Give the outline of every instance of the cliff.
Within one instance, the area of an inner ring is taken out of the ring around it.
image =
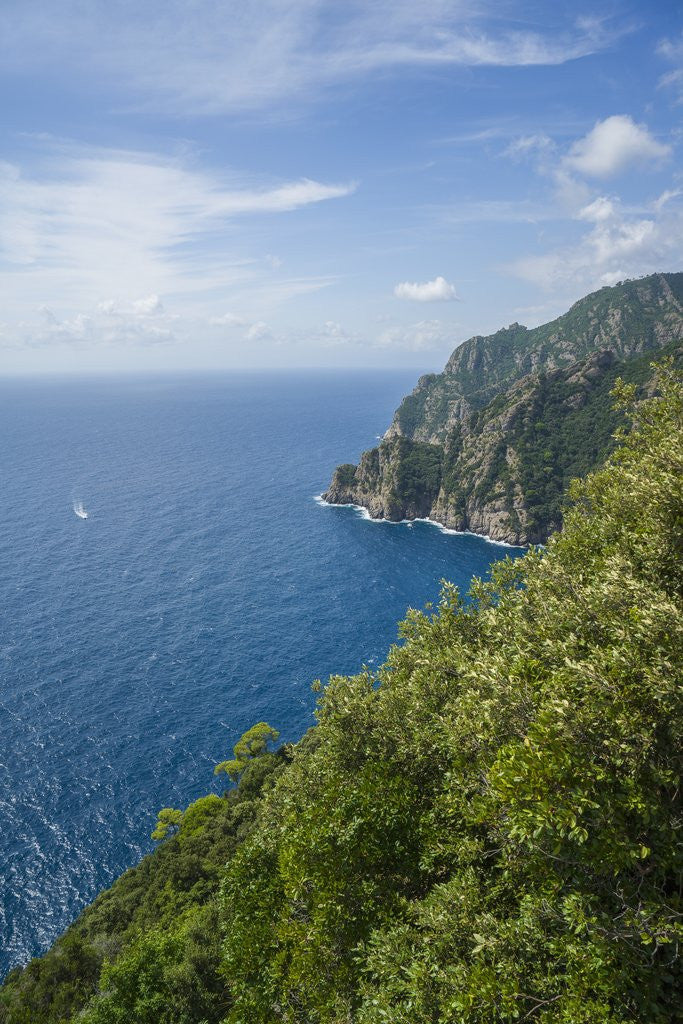
[[[602,289],[578,301],[564,316],[530,331],[516,323],[487,337],[473,336],[454,351],[441,374],[425,375],[400,405],[380,445],[362,455],[358,465],[345,464],[337,468],[324,498],[331,503],[364,505],[372,517],[398,520],[427,517],[455,530],[468,530],[514,544],[545,542],[552,531],[561,526],[563,498],[570,480],[600,465],[614,446],[613,432],[621,424],[608,393],[618,376],[635,383],[647,394],[651,360],[664,354],[680,358],[683,342],[683,274],[660,274]]]

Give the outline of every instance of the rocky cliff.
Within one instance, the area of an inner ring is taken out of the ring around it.
[[[620,416],[613,410],[609,392],[618,376],[646,388],[652,376],[651,360],[667,355],[680,359],[683,346],[683,273],[660,274],[602,289],[578,301],[567,313],[552,322],[530,330],[516,323],[487,337],[475,336],[454,350],[442,373],[423,376],[399,407],[380,445],[362,454],[358,465],[339,465],[323,498],[332,503],[363,505],[373,517],[395,520],[427,517],[455,530],[468,530],[514,544],[540,543],[561,526],[563,497],[570,480],[598,466],[610,452]]]

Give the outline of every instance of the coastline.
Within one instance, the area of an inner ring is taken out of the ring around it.
[[[376,518],[370,515],[368,509],[364,506],[353,503],[338,503],[326,501],[322,493],[313,496],[313,500],[320,506],[344,508],[351,508],[357,512],[361,518],[374,523],[383,523],[396,526],[409,525],[415,522],[422,522],[437,527],[443,534],[458,536],[471,536],[480,538],[493,544],[514,550],[528,550],[531,545],[517,545],[495,539],[486,534],[477,533],[469,530],[459,531],[445,526],[436,520],[420,517],[412,519],[392,520],[384,518]]]

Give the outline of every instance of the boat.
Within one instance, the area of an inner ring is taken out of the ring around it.
[[[79,518],[84,519],[88,519],[88,513],[84,506],[82,501],[77,501],[79,502],[74,502],[73,507],[74,512]]]

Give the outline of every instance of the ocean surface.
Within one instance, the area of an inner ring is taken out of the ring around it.
[[[397,525],[367,521],[357,510],[316,504],[337,462],[352,461],[385,430],[400,399],[414,384],[415,373],[239,374],[211,377],[0,383],[0,973],[44,950],[86,903],[152,847],[149,835],[160,806],[183,806],[201,794],[225,788],[211,772],[247,727],[263,718],[293,741],[313,722],[312,680],[382,662],[396,635],[396,624],[408,609],[438,598],[441,577],[467,588],[472,575],[486,575],[493,560],[518,552],[469,535],[449,535],[430,524]],[[89,518],[75,514],[80,501]]]

